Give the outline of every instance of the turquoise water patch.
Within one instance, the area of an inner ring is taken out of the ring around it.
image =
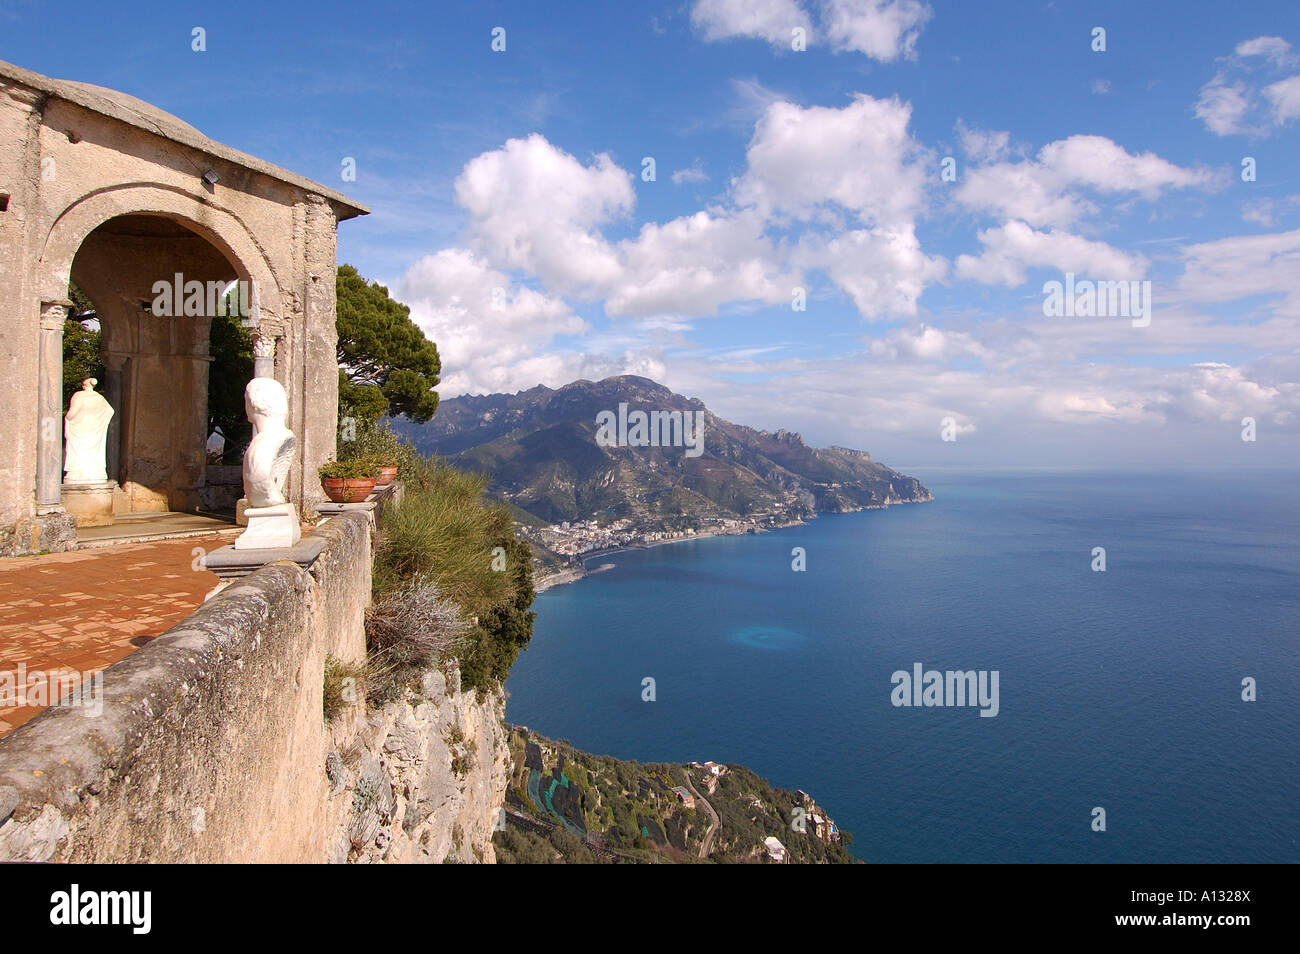
[[[798,648],[806,642],[806,637],[799,633],[785,628],[767,625],[756,625],[737,629],[729,634],[729,641],[748,647],[769,650],[789,650]]]

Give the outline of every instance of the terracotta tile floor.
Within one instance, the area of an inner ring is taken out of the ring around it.
[[[210,571],[193,569],[195,546],[210,551],[229,542],[239,533],[239,527],[220,534],[151,543],[143,542],[39,556],[0,559],[0,670],[17,674],[18,663],[25,663],[27,672],[62,673],[100,671],[169,629],[195,609],[218,581]],[[0,706],[0,737],[34,717],[44,706]]]

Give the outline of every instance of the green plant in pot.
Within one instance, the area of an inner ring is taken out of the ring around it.
[[[376,452],[369,457],[376,467],[378,474],[376,486],[387,486],[395,479],[399,468],[399,459],[397,455],[389,452]]]
[[[375,462],[369,458],[356,458],[343,461],[330,461],[317,468],[323,490],[328,498],[335,503],[355,503],[364,501],[374,488],[378,474]]]

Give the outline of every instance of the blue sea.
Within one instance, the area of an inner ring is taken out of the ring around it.
[[[509,677],[507,718],[589,751],[644,761],[712,760],[742,763],[780,787],[807,789],[854,838],[854,855],[869,862],[1300,862],[1300,474],[1278,471],[937,471],[913,473],[936,495],[934,502],[818,518],[808,524],[759,535],[705,539],[598,557],[616,568],[539,595],[535,636]],[[999,671],[999,712],[986,718],[974,707],[895,707],[892,673],[924,669]],[[1243,678],[1256,681],[1257,701],[1242,701]],[[641,701],[645,677],[655,679],[656,701]],[[806,571],[791,570],[795,547],[806,552]],[[1095,546],[1105,548],[1105,572],[1093,571]],[[1105,831],[1093,831],[1095,807],[1105,810]]]

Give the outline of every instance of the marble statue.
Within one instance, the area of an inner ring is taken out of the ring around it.
[[[253,427],[253,437],[244,455],[243,476],[248,528],[234,543],[235,549],[255,549],[289,547],[300,540],[300,527],[296,508],[286,500],[285,488],[296,446],[295,437],[286,424],[288,413],[287,395],[281,384],[273,378],[254,377],[245,389],[246,414]]]
[[[273,378],[253,378],[245,390],[246,415],[253,426],[253,436],[243,460],[243,475],[245,495],[249,507],[266,507],[286,503],[284,488],[287,480],[295,445],[294,435],[286,425],[288,410],[287,395],[280,383]]]
[[[65,419],[65,483],[101,483],[107,481],[106,464],[106,435],[114,410],[107,400],[93,389],[98,379],[85,378],[81,389],[72,396]]]

